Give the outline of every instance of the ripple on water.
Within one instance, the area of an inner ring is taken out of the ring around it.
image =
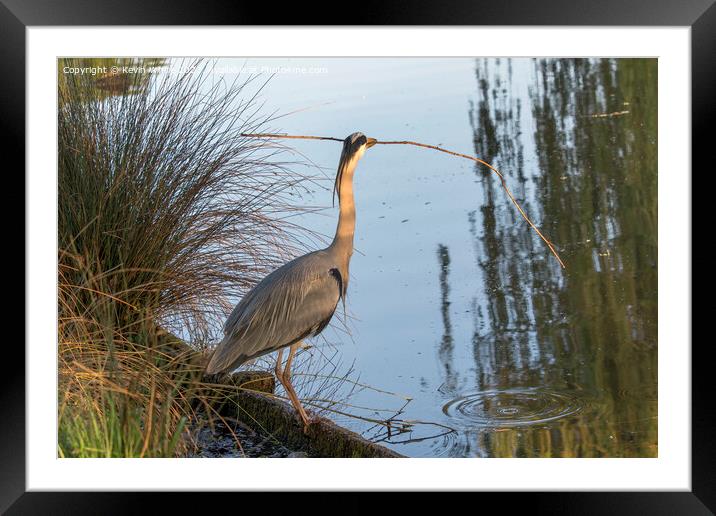
[[[466,425],[484,427],[512,427],[542,424],[579,413],[583,410],[586,404],[584,400],[575,394],[567,392],[560,392],[541,389],[508,389],[483,391],[462,395],[450,401],[443,406],[443,412],[452,419]]]

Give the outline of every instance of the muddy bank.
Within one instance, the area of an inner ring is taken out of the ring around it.
[[[197,448],[187,456],[193,458],[295,458],[310,457],[306,451],[290,449],[272,436],[256,432],[247,426],[239,422],[221,421],[215,421],[213,427],[203,424],[196,429],[194,433]]]

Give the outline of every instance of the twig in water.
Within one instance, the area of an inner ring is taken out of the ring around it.
[[[437,146],[411,141],[404,140],[400,141],[381,141],[377,140],[375,144],[390,145],[411,145],[435,150],[455,156],[471,160],[481,164],[487,167],[495,173],[499,178],[502,186],[511,201],[516,207],[521,215],[524,219],[546,244],[559,263],[562,268],[566,267],[550,240],[546,238],[526,214],[513,195],[506,183],[503,174],[490,164],[480,158],[448,150]],[[279,133],[242,133],[241,136],[248,137],[294,139],[329,140],[343,143],[344,139],[332,137],[299,135],[290,135]]]
[[[607,118],[621,116],[627,114],[631,113],[630,112],[629,110],[623,110],[625,111],[620,111],[608,113],[598,113],[590,115],[591,118]]]

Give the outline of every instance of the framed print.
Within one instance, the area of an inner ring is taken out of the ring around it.
[[[415,5],[398,13],[387,6],[360,5],[349,25],[313,20],[297,5],[263,16],[258,7],[202,9],[181,2],[168,9],[129,2],[118,12],[103,4],[5,2],[1,7],[6,73],[2,80],[7,156],[26,150],[26,349],[5,377],[3,460],[3,509],[15,514],[52,511],[70,504],[85,513],[122,501],[123,512],[142,508],[146,498],[116,491],[540,491],[520,499],[528,507],[563,513],[631,511],[708,513],[714,506],[712,427],[705,373],[708,350],[691,338],[691,170],[705,153],[705,128],[712,113],[715,7],[709,2],[603,5],[554,3],[535,10],[525,1],[500,10],[491,4]]]

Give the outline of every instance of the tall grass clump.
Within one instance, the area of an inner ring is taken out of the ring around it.
[[[186,429],[197,397],[207,393],[201,382],[201,355],[180,346],[176,334],[200,350],[212,339],[238,296],[294,253],[299,229],[285,220],[294,208],[289,200],[302,179],[275,158],[280,149],[271,142],[241,137],[241,133],[266,131],[270,121],[256,101],[263,79],[249,75],[229,84],[210,74],[210,63],[191,63],[190,71],[178,72],[176,63],[169,62],[163,73],[132,73],[113,83],[127,84],[126,90],[109,94],[95,75],[60,74],[58,104],[58,227],[59,455],[63,457],[102,456],[174,456],[187,452]],[[66,59],[58,65],[81,67],[83,61]]]

